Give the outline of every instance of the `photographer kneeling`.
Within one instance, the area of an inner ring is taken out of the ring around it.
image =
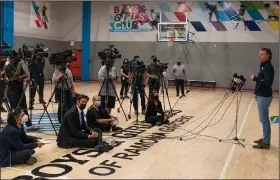
[[[164,112],[162,108],[162,104],[160,100],[159,99],[159,95],[157,91],[153,91],[153,92],[149,100],[145,117],[146,122],[151,124],[154,125],[168,124],[169,122],[168,120],[164,120]]]
[[[37,162],[37,159],[31,156],[35,153],[35,148],[39,147],[40,148],[44,145],[43,143],[38,141],[37,138],[27,136],[23,128],[22,127],[22,120],[25,114],[24,113],[21,108],[17,108],[8,114],[8,116],[7,120],[8,124],[7,126],[3,128],[2,132],[0,134],[0,167],[15,166],[13,165],[25,164],[32,165]]]
[[[123,129],[117,126],[118,122],[118,118],[111,115],[104,109],[101,108],[101,104],[100,97],[98,96],[94,96],[92,99],[92,103],[93,103],[88,110],[87,113],[86,117],[87,121],[87,125],[92,129],[99,128],[104,132],[109,132],[110,130],[115,131],[121,130]]]
[[[74,86],[72,73],[71,72],[66,65],[55,65],[55,72],[53,73],[52,82],[56,85],[55,92],[55,99],[59,102],[58,113],[58,120],[60,124],[61,122],[61,121],[65,113],[66,112],[71,108],[74,106],[73,97],[75,97],[75,91]],[[62,107],[62,102],[63,104],[63,110]],[[63,84],[63,89],[62,87]],[[63,98],[62,96],[63,94]]]

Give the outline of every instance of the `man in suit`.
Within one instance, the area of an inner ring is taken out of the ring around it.
[[[109,151],[114,148],[113,147],[108,145],[104,145],[102,141],[102,133],[100,129],[95,129],[93,130],[88,127],[84,119],[84,113],[83,111],[86,107],[89,97],[85,95],[81,94],[75,99],[77,99],[76,106],[74,106],[65,113],[58,135],[57,141],[57,145],[62,148],[80,147],[89,148],[95,148],[99,151],[105,152]]]
[[[32,165],[37,162],[36,158],[31,156],[35,153],[35,148],[39,147],[40,148],[44,145],[43,143],[37,140],[37,138],[31,137],[26,135],[23,128],[22,127],[22,120],[25,114],[24,113],[21,108],[19,108],[12,110],[13,111],[8,114],[8,116],[7,120],[8,124],[7,126],[3,128],[3,130],[0,135],[0,167],[15,166],[13,165],[25,164]]]

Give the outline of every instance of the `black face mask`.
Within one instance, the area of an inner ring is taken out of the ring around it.
[[[177,65],[181,65],[181,62],[177,62]]]
[[[153,62],[156,63],[157,63],[157,59],[153,59]]]
[[[158,96],[154,96],[154,98],[157,102],[159,99],[159,97]]]
[[[80,104],[79,108],[82,110],[84,110],[86,108],[86,104]]]

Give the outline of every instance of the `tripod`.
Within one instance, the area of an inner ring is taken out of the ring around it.
[[[168,93],[167,86],[164,79],[163,73],[161,73],[159,77],[161,82],[161,87],[163,96],[163,100],[164,112],[165,110],[165,93],[169,104],[169,108],[170,108],[166,121],[167,120],[171,117],[169,116],[172,115],[173,111],[173,109],[172,109]]]
[[[64,90],[64,86],[66,83],[66,88],[69,90],[70,89],[68,84],[67,82],[67,78],[66,74],[61,78],[60,78],[56,85],[52,94],[51,95],[51,96],[48,101],[47,106],[47,108],[52,101],[54,94],[55,96],[56,90],[57,89],[58,89],[59,84],[62,83],[61,88],[60,98],[60,102],[59,102],[61,105],[60,118],[62,119],[64,114],[65,98]],[[38,125],[40,123],[42,118],[44,115],[45,111],[44,111],[41,117],[39,123],[38,121]],[[57,136],[57,131],[56,133],[55,127],[54,130]],[[65,71],[62,72],[65,73]]]
[[[117,98],[117,100],[120,104],[120,106],[125,116],[126,120],[127,121],[128,121],[127,117],[122,106],[120,102],[120,98],[119,98],[117,93],[116,90],[116,89],[112,81],[113,80],[109,78],[109,72],[111,68],[110,66],[106,65],[106,76],[99,91],[98,95],[101,96],[102,93],[103,95],[102,91],[105,85],[106,85],[105,89],[105,107],[106,109],[108,104],[109,88],[109,82]]]
[[[234,129],[235,127],[235,137],[232,139],[221,140],[220,138],[219,142],[232,140],[235,141],[242,146],[245,147],[240,141],[243,141],[244,143],[245,139],[242,139],[238,138],[238,131],[237,133],[238,127],[237,129],[238,123],[237,125],[238,121],[238,114],[239,106],[240,102],[238,98],[238,94],[239,92],[242,93],[240,90],[235,89],[234,92],[236,96],[236,103],[237,101],[236,109],[236,113],[235,122],[234,127],[235,125]]]
[[[135,105],[137,106],[135,107],[134,107],[136,111],[136,123],[138,123],[138,118],[139,114],[138,109],[138,98],[139,100],[138,94],[142,95],[139,93],[144,93],[145,98],[148,100],[148,98],[145,92],[144,85],[142,85],[142,82],[137,82],[141,80],[142,79],[138,76],[142,76],[142,74],[141,73],[137,74],[136,73],[135,71],[132,78],[132,85],[129,86],[132,87],[131,94],[132,98],[130,98],[130,103],[129,118],[131,118],[131,107],[134,102],[135,101],[136,101]],[[140,97],[141,99],[144,97]],[[146,107],[145,108],[146,110]]]

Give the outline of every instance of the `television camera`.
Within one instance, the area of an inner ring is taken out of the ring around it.
[[[138,59],[137,60],[133,60],[129,62],[129,68],[131,73],[132,71],[133,76],[135,77],[139,77],[143,75],[146,69],[146,66],[142,60]]]
[[[56,53],[53,53],[49,59],[50,64],[53,65],[60,65],[60,71],[65,72],[67,65],[67,64],[77,60],[74,50],[71,50],[65,49],[61,51]]]
[[[43,58],[47,58],[48,56],[48,54],[49,48],[45,47],[42,43],[38,44],[34,45],[36,46],[29,46],[25,44],[23,44],[22,49],[22,51],[20,47],[19,50],[19,55],[21,59],[22,59],[30,65],[33,64],[37,64],[39,60],[39,59]]]
[[[114,45],[109,45],[109,48],[107,48],[99,52],[98,53],[99,58],[105,63],[103,64],[107,66],[105,67],[113,67],[114,61],[116,59],[120,59],[122,56],[116,48],[114,48]]]
[[[158,60],[156,56],[154,56],[153,58],[153,62],[155,59],[157,62],[157,66],[159,70],[158,72],[160,77],[160,75],[163,75],[161,74],[165,71],[164,70],[168,69],[168,64],[170,63],[161,63],[159,59]]]

